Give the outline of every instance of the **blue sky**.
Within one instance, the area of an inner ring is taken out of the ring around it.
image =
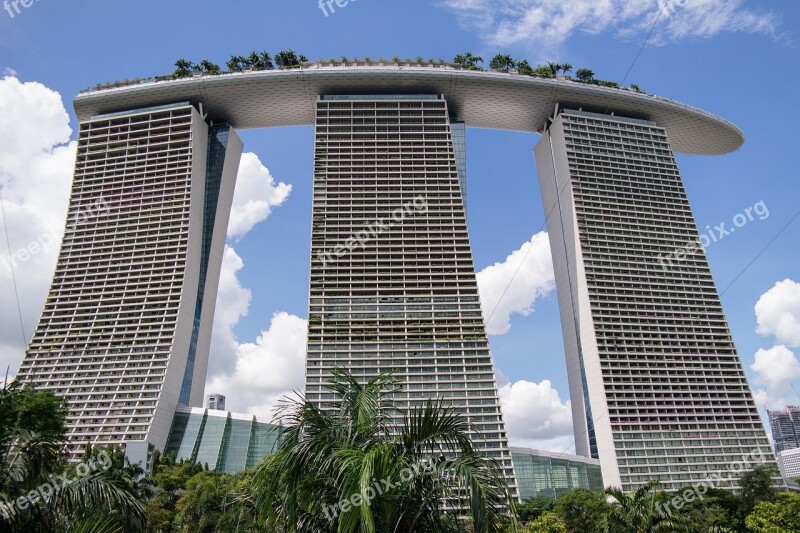
[[[569,1],[564,3],[542,0],[353,1],[326,17],[315,0],[214,2],[194,0],[154,1],[38,0],[12,17],[0,10],[0,69],[4,69],[6,87],[0,90],[0,185],[4,186],[13,251],[37,235],[29,227],[62,227],[72,163],[69,154],[77,126],[70,100],[80,90],[100,82],[170,73],[177,58],[210,59],[222,65],[233,54],[290,48],[311,58],[419,56],[448,59],[469,50],[487,59],[500,52],[535,62],[553,60],[593,69],[599,78],[622,81],[659,11],[655,0]],[[797,165],[800,83],[798,35],[800,3],[783,1],[685,0],[663,15],[627,79],[647,91],[691,104],[729,119],[745,131],[746,143],[738,152],[719,157],[677,157],[699,227],[718,225],[763,200],[770,217],[752,222],[708,248],[707,254],[737,346],[760,403],[799,402],[800,286],[783,280],[800,281],[800,219],[796,219],[762,255],[758,254],[797,213],[800,184]],[[269,174],[255,163],[264,187],[292,186],[287,199],[275,194],[269,216],[230,244],[228,292],[213,345],[211,387],[226,389],[234,409],[263,410],[276,395],[297,386],[308,287],[313,129],[306,127],[241,132],[246,152],[253,152]],[[537,135],[472,129],[468,131],[468,221],[477,271],[499,263],[492,287],[506,286],[522,255],[506,259],[543,228],[544,216],[532,153]],[[571,443],[565,363],[555,291],[535,294],[547,281],[531,270],[531,313],[512,312],[509,332],[489,338],[497,367],[507,378],[504,404],[514,442],[558,449]],[[30,259],[19,274],[24,320],[29,337],[38,317],[56,257],[55,249]],[[3,301],[0,331],[0,362],[15,368],[23,353],[10,276],[0,272]],[[59,93],[73,133],[66,132],[57,108],[58,98],[33,82]],[[269,376],[241,379],[246,370],[270,369]],[[21,164],[17,156],[38,142],[26,157],[43,164]],[[770,289],[760,308],[761,335],[754,306]]]

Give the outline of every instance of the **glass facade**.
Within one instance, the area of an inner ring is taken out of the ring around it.
[[[523,501],[534,497],[541,496],[555,499],[562,493],[578,488],[602,491],[604,488],[599,460],[569,455],[558,454],[523,448],[517,448],[511,447],[511,453],[520,497]]]
[[[208,464],[209,468],[228,473],[234,473],[255,467],[263,458],[276,450],[281,427],[258,420],[255,416],[203,409],[181,407],[176,411],[166,448],[164,453],[175,453],[177,459],[186,459],[203,465]]]

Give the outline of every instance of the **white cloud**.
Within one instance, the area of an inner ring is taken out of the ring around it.
[[[17,71],[10,67],[5,67],[3,73],[3,77],[16,77],[17,75]]]
[[[241,318],[247,315],[252,296],[251,291],[240,284],[237,274],[245,265],[234,249],[226,245],[223,258],[215,312],[210,351],[208,374],[212,376],[218,373],[235,367],[236,361],[236,354],[239,344],[233,333],[233,328]]]
[[[255,343],[240,344],[237,348],[235,365],[228,374],[222,373],[218,374],[211,379],[206,389],[207,393],[218,392],[226,395],[227,408],[231,410],[271,417],[275,406],[280,399],[296,390],[302,390],[304,386],[305,356],[307,329],[307,320],[282,312],[274,314],[269,329],[262,332]]]
[[[778,342],[792,346],[800,346],[800,284],[790,279],[775,284],[776,285],[760,297],[755,306],[755,311],[758,325],[757,332],[763,335],[774,335]]]
[[[228,236],[238,240],[270,215],[273,207],[281,206],[289,195],[292,189],[291,185],[281,182],[276,185],[275,181],[268,168],[263,165],[256,154],[250,153],[244,153],[241,159],[228,229]]]
[[[55,266],[59,244],[63,234],[76,148],[76,142],[70,142],[71,131],[68,115],[59,94],[38,83],[22,83],[7,70],[0,82],[0,181],[13,263],[10,259],[4,233],[0,233],[0,290],[4,295],[4,305],[0,307],[0,366],[4,369],[9,365],[13,374],[22,359],[24,348],[13,290],[12,263],[20,298],[24,327],[29,341],[38,320]]]
[[[527,317],[533,312],[535,300],[548,294],[554,287],[554,276],[548,234],[542,231],[508,256],[504,262],[491,265],[477,274],[477,278],[484,318],[487,322],[487,332],[492,335],[506,334],[511,327],[510,317],[514,312]],[[513,283],[509,285],[513,277]]]
[[[562,402],[558,392],[547,379],[538,383],[522,380],[511,384],[506,379],[504,385],[499,375],[498,389],[502,410],[510,445],[561,452],[569,451],[574,445],[570,401]]]
[[[574,34],[595,34],[611,32],[622,38],[629,38],[647,33],[655,20],[663,4],[668,4],[650,41],[657,44],[677,41],[689,38],[710,38],[724,32],[760,33],[774,35],[778,24],[778,18],[774,13],[764,10],[754,10],[743,7],[744,0],[569,0],[441,0],[440,5],[454,12],[463,26],[475,30],[484,41],[493,46],[526,45],[533,49],[546,51],[556,49]]]
[[[796,393],[792,386],[792,382],[800,379],[800,361],[795,354],[783,345],[779,345],[768,350],[759,349],[755,355],[755,361],[750,368],[757,373],[755,381],[764,387],[754,393],[758,406],[766,405],[770,409],[782,409],[787,405],[793,403],[792,398]]]

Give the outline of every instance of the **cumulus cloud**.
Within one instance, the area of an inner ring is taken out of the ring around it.
[[[487,332],[491,335],[507,334],[511,327],[511,314],[516,313],[527,316],[533,312],[535,300],[548,294],[554,287],[554,276],[548,234],[542,232],[535,235],[518,249],[510,254],[504,262],[491,265],[477,274],[477,278],[484,318],[487,322]]]
[[[273,208],[282,205],[286,200],[292,190],[292,186],[282,182],[275,184],[275,180],[268,168],[263,165],[255,153],[243,153],[237,179],[228,231],[228,236],[239,240],[259,223],[267,219]]]
[[[244,264],[241,258],[232,247],[226,245],[223,258],[212,332],[208,372],[211,376],[236,366],[236,354],[239,344],[232,330],[242,317],[247,316],[252,296],[251,291],[241,285],[238,274],[243,268]]]
[[[758,325],[757,332],[763,335],[773,335],[779,343],[795,346],[800,346],[800,283],[787,279],[780,282],[760,297],[755,306],[755,311]]]
[[[560,0],[442,0],[439,5],[452,11],[464,27],[475,30],[484,41],[493,46],[525,45],[542,50],[556,49],[574,34],[597,34],[608,31],[622,38],[628,38],[647,33],[664,5],[664,9],[651,41],[657,45],[689,38],[710,38],[725,32],[739,32],[775,35],[779,18],[772,12],[762,9],[751,9],[744,7],[744,0],[573,0],[567,2]]]
[[[227,395],[227,409],[270,417],[274,414],[273,409],[281,398],[304,388],[305,356],[307,329],[307,321],[301,318],[284,312],[273,314],[271,323],[268,330],[262,331],[255,343],[238,344],[235,355],[235,364],[230,373],[221,373],[213,377],[207,387],[207,392],[217,392]]]
[[[786,405],[794,403],[792,399],[796,393],[792,386],[793,381],[800,379],[800,361],[794,353],[782,344],[768,350],[760,348],[755,355],[755,361],[750,367],[756,374],[755,382],[763,386],[755,392],[755,397],[759,406],[765,405],[770,409],[783,409]]]
[[[2,191],[5,218],[10,242],[9,250],[3,233],[0,242],[0,290],[4,295],[4,305],[0,307],[0,366],[4,369],[9,366],[13,375],[21,361],[25,347],[38,320],[55,266],[59,244],[63,234],[76,148],[76,143],[70,139],[69,117],[59,94],[38,83],[20,81],[8,70],[0,81],[0,187]],[[26,338],[23,342],[14,294],[14,276],[19,293]]]
[[[561,452],[568,451],[574,445],[570,401],[562,402],[558,392],[549,380],[544,380],[538,383],[523,380],[512,383],[498,375],[498,391],[509,441],[512,446],[526,447]]]
[[[17,75],[17,71],[12,68],[8,67],[6,67],[3,72],[3,76],[6,77],[16,77]]]

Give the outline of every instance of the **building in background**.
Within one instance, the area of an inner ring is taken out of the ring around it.
[[[510,447],[520,497],[523,501],[535,497],[545,497],[555,499],[562,493],[579,488],[597,491],[604,490],[600,461],[596,459],[524,448]]]
[[[266,456],[275,452],[280,439],[281,428],[255,416],[208,409],[179,407],[176,411],[164,453],[174,453],[177,460],[189,460],[222,472],[234,473],[253,468]]]
[[[730,476],[731,464],[752,462],[751,457],[774,457],[732,338],[665,128],[654,121],[573,109],[560,109],[534,149],[550,238],[565,345],[577,454],[600,459],[605,484],[629,491],[659,478],[668,491],[702,482],[717,471],[726,482],[724,488],[735,488],[737,476]]]
[[[786,478],[793,480],[800,479],[800,447],[788,449],[778,452],[778,460],[782,475]]]
[[[335,368],[346,368],[362,383],[382,372],[394,371],[403,389],[393,399],[405,408],[420,407],[432,398],[443,398],[468,420],[474,447],[500,463],[514,492],[514,474],[479,297],[463,202],[465,186],[463,158],[464,150],[463,123],[454,129],[461,134],[453,136],[447,101],[437,95],[323,96],[317,101],[308,346],[305,392],[307,399],[321,406],[335,397],[323,387],[332,377]]]
[[[207,408],[211,410],[216,410],[225,411],[226,398],[224,395],[217,393],[213,393],[208,395]]]
[[[177,405],[202,405],[210,339],[226,232],[242,144],[227,124],[209,125],[194,106],[186,103],[94,116],[81,121],[67,224],[52,285],[40,320],[18,373],[21,380],[65,398],[68,402],[67,435],[72,458],[80,456],[87,441],[95,445],[122,445],[136,450],[134,461],[144,461],[153,449],[163,450]]]
[[[772,431],[775,449],[777,453],[790,449],[796,448],[800,448],[800,406],[787,406],[783,411],[768,411],[768,415]]]

